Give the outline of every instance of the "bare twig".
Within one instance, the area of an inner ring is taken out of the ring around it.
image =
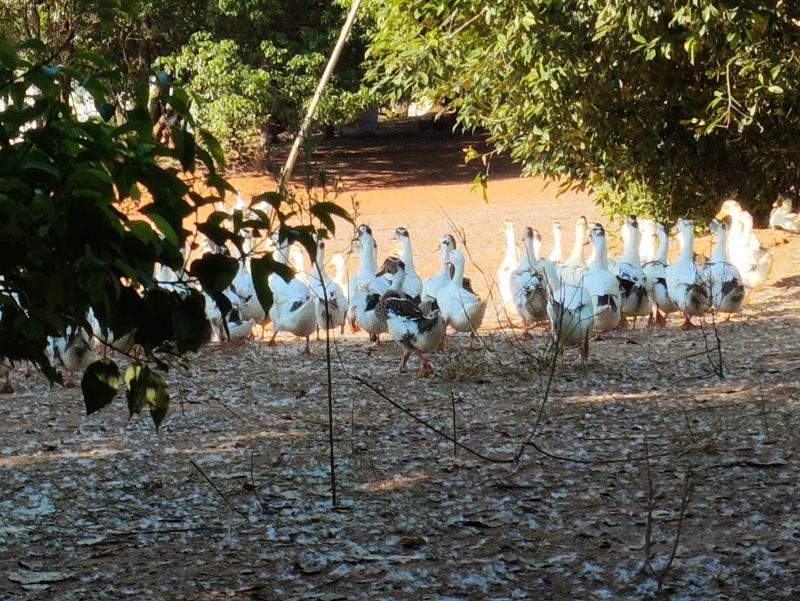
[[[650,457],[647,439],[645,436],[645,467],[647,482],[647,512],[645,528],[645,541],[644,545],[645,559],[645,568],[656,578],[658,589],[662,589],[664,582],[674,562],[680,541],[686,514],[691,500],[693,489],[693,474],[691,470],[687,470],[683,480],[681,495],[681,501],[679,510],[678,521],[671,551],[666,563],[661,570],[656,570],[652,562],[652,546],[653,514],[655,507],[656,490],[650,467]]]
[[[458,438],[457,433],[456,404],[455,396],[451,388],[450,392],[452,412],[453,439],[456,442]],[[457,458],[458,454],[458,444],[454,441],[453,449],[454,457]]]
[[[248,520],[249,520],[249,516],[234,506],[232,502],[228,498],[215,484],[205,472],[199,467],[195,461],[189,460],[190,463],[200,474],[226,503],[231,510],[240,516]]]

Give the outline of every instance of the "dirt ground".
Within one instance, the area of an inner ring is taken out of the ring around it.
[[[191,371],[168,374],[175,407],[157,434],[146,417],[128,420],[123,397],[99,414],[84,417],[80,390],[50,389],[41,378],[14,373],[15,392],[0,399],[0,599],[284,600],[289,599],[687,599],[796,599],[800,593],[798,301],[800,239],[758,231],[776,258],[771,281],[732,322],[684,333],[673,320],[666,329],[615,331],[593,345],[587,365],[569,353],[551,374],[545,333],[523,341],[519,331],[499,326],[494,316],[472,350],[465,337],[455,336],[448,352],[431,357],[437,372],[429,381],[396,372],[401,351],[391,342],[367,352],[364,334],[338,336],[332,346],[332,429],[329,424],[324,342],[313,342],[311,358],[298,355],[302,345],[285,335],[274,348],[257,342],[226,351],[213,344],[193,358]],[[481,138],[408,130],[362,140],[325,142],[316,159],[343,177],[345,204],[356,194],[363,222],[373,225],[382,258],[391,248],[390,233],[397,224],[409,227],[420,274],[429,277],[437,269],[436,240],[450,229],[446,216],[465,231],[473,263],[467,268],[481,294],[489,293],[501,257],[503,220],[539,227],[549,252],[552,220],[562,221],[568,251],[575,217],[599,218],[590,198],[572,193],[556,198],[556,186],[518,177],[513,165],[495,160],[488,204],[469,190],[476,168],[463,164],[463,147],[482,144]],[[269,184],[265,178],[241,175],[234,182],[246,198]],[[333,433],[337,502],[332,501],[328,439]],[[334,246],[347,250],[345,228]]]

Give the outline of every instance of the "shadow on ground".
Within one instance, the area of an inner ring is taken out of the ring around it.
[[[413,118],[396,118],[379,122],[378,132],[373,135],[316,141],[310,163],[301,156],[296,166],[293,179],[301,185],[307,169],[317,173],[321,167],[330,174],[340,176],[350,191],[443,184],[469,183],[484,169],[481,161],[475,160],[465,165],[465,151],[472,146],[479,154],[487,153],[492,149],[487,143],[488,133],[459,133],[446,129],[422,129],[419,123],[430,123],[430,121]],[[514,178],[520,176],[520,166],[512,163],[509,156],[492,156],[489,167],[491,178]],[[289,142],[273,148],[272,161],[280,167],[284,164],[290,148]]]

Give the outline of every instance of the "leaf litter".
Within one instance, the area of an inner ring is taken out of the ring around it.
[[[481,345],[469,351],[467,338],[453,337],[450,352],[432,357],[439,371],[430,381],[396,373],[400,352],[391,342],[369,353],[362,337],[347,335],[337,339],[333,374],[334,428],[338,506],[331,507],[324,352],[319,344],[311,357],[298,357],[298,345],[285,336],[275,348],[256,343],[224,350],[212,345],[193,359],[190,371],[165,374],[174,396],[171,411],[157,433],[147,415],[128,420],[122,393],[104,410],[84,417],[80,391],[48,388],[43,379],[15,373],[16,394],[0,396],[0,598],[16,601],[41,595],[66,600],[117,598],[156,599],[645,599],[795,599],[800,585],[799,455],[798,310],[799,239],[777,247],[775,280],[742,315],[718,327],[725,373],[719,380],[703,334],[676,329],[615,331],[596,344],[586,366],[569,354],[558,368],[545,403],[548,368],[539,362],[547,342],[543,333],[526,342],[497,327],[484,332]],[[520,461],[492,464],[429,429],[347,374],[363,377],[374,389],[465,446],[491,457],[510,460],[524,448]]]

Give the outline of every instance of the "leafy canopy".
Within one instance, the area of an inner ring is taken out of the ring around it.
[[[157,426],[168,412],[169,394],[165,379],[146,363],[166,370],[168,357],[180,359],[201,347],[210,337],[205,292],[225,315],[231,306],[224,294],[241,265],[228,254],[206,254],[189,264],[187,277],[180,283],[166,285],[153,275],[160,264],[179,271],[186,267],[185,251],[196,235],[185,227],[202,207],[221,200],[231,186],[217,173],[225,158],[218,142],[191,117],[185,93],[177,89],[160,99],[178,118],[171,127],[170,146],[154,137],[147,87],[140,88],[132,104],[117,104],[106,83],[120,77],[119,71],[95,53],[74,53],[64,65],[26,58],[30,50],[45,57],[48,49],[36,41],[17,49],[0,38],[0,358],[31,361],[52,381],[62,381],[48,353],[51,338],[72,338],[82,331],[110,342],[129,338],[144,351],[145,359],[132,362],[124,376],[131,414],[148,407]],[[303,243],[314,257],[316,236],[334,230],[332,215],[348,218],[338,206],[323,202],[310,206],[310,214],[318,225],[288,226],[287,221],[297,214],[297,202],[273,192],[262,198],[273,206],[282,237]],[[261,212],[246,221],[240,213],[215,213],[198,227],[218,244],[242,247],[244,227],[262,235],[273,230],[269,215]],[[105,358],[87,369],[81,384],[88,412],[96,411],[112,401],[121,380],[118,365]],[[100,113],[110,119],[121,114],[121,125],[95,118],[80,122],[63,98],[64,81],[90,93]],[[268,258],[253,261],[259,277],[255,287],[264,308],[271,305],[266,279],[276,266]],[[89,321],[90,311],[99,323],[99,333]],[[135,201],[138,211],[126,210]]]
[[[301,121],[345,17],[348,1],[297,0],[293,2],[276,2],[269,0],[175,0],[171,2],[152,0],[49,0],[45,2],[0,2],[0,34],[14,45],[29,39],[39,39],[54,62],[63,63],[75,52],[90,51],[101,56],[127,76],[106,84],[114,95],[132,95],[135,84],[145,84],[162,70],[189,93],[195,120],[218,138],[230,161],[263,158],[264,149],[277,126],[294,129]],[[366,30],[369,20],[363,17],[357,24],[319,109],[319,122],[348,121],[359,111],[375,102],[362,82]]]
[[[736,194],[753,208],[766,208],[776,194],[794,191],[800,170],[800,116],[798,105],[800,10],[792,3],[765,3],[753,0],[735,3],[705,0],[691,2],[620,0],[546,0],[482,2],[475,0],[391,0],[370,3],[376,24],[368,54],[371,80],[393,101],[428,96],[451,99],[461,123],[469,128],[486,127],[498,151],[510,153],[532,175],[564,179],[565,185],[589,189],[611,213],[644,212],[659,217],[691,213],[701,216],[710,212],[723,195]]]

